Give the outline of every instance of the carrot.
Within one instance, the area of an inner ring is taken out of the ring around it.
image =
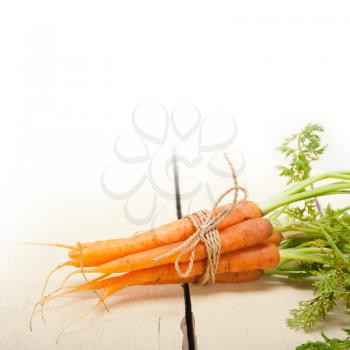
[[[216,274],[215,283],[240,283],[254,281],[261,277],[263,274],[263,270],[251,270],[253,271],[235,272],[231,272]],[[181,278],[169,280],[160,281],[155,284],[162,285],[172,284],[193,283],[197,283],[201,276],[196,276],[189,278]],[[70,294],[73,290],[56,295],[53,295],[60,290],[70,288],[75,288],[72,286],[68,287],[62,288],[52,293],[47,297],[43,300],[38,302],[37,304],[43,304],[47,300],[51,300],[56,298],[65,294]],[[101,285],[107,286],[111,282],[106,280],[107,281]],[[93,281],[97,281],[96,282],[105,276],[103,275]],[[142,285],[151,285],[155,283],[150,282],[149,283],[145,283]],[[94,283],[91,280],[90,283]]]
[[[221,250],[221,254],[262,243],[271,237],[272,230],[272,226],[269,220],[262,218],[257,218],[244,221],[235,225],[226,228],[220,231]],[[82,269],[87,273],[115,273],[128,272],[146,268],[175,262],[178,252],[172,255],[154,263],[154,259],[167,253],[178,246],[180,242],[167,245],[123,257],[90,269]],[[203,243],[199,243],[195,249],[195,261],[202,260],[207,258],[207,253]],[[185,262],[190,260],[190,252],[182,256],[181,262]],[[81,269],[72,272],[72,274],[81,272]]]
[[[215,283],[239,283],[244,282],[253,281],[259,278],[263,275],[263,270],[251,270],[253,271],[234,272],[220,273],[216,274]],[[50,300],[62,295],[69,294],[75,291],[84,290],[101,289],[109,286],[112,282],[108,279],[102,280],[105,281],[99,284],[95,284],[95,282],[99,281],[106,276],[104,274],[98,278],[94,280],[90,281],[89,285],[85,284],[84,285],[70,286],[62,287],[50,294],[45,300]],[[155,284],[160,285],[172,284],[193,283],[197,283],[201,276],[195,276],[188,278],[181,278],[162,281],[154,282],[143,283],[142,285],[151,285]],[[59,291],[66,289],[71,289],[70,291],[55,295]]]
[[[83,249],[82,264],[86,267],[97,266],[112,260],[132,254],[169,244],[186,240],[190,236],[194,233],[196,229],[191,220],[187,217],[171,223],[166,224],[129,238],[103,241],[98,241],[91,244],[82,244]],[[217,225],[219,230],[238,223],[248,219],[257,218],[262,216],[261,211],[255,203],[250,201],[243,201],[233,209],[227,217]],[[69,252],[69,257],[76,261],[80,260],[80,251],[77,247]],[[225,210],[230,208],[231,204],[216,208],[214,212],[214,216],[220,215]]]
[[[169,282],[182,280],[178,275],[173,263],[165,265],[158,266],[134,271],[118,276],[100,280],[96,280],[79,285],[68,286],[60,289],[69,289],[63,294],[69,294],[76,291],[106,289],[100,300],[105,300],[109,295],[114,294],[110,291],[116,291],[130,286],[148,284],[161,284],[165,281]],[[279,262],[279,250],[274,244],[268,243],[265,243],[246,248],[221,255],[218,265],[217,274],[237,272],[244,272],[258,270],[273,269]],[[207,260],[201,260],[195,262],[188,278],[204,275],[207,264]],[[180,269],[184,270],[187,266],[186,261],[179,264]]]
[[[263,244],[222,255],[219,261],[217,273],[239,272],[269,269],[276,267],[279,262],[279,250],[274,244]],[[120,289],[139,284],[152,283],[156,284],[163,281],[178,280],[178,275],[173,264],[169,264],[161,266],[135,271],[116,277],[111,278],[114,282],[109,286],[105,288],[98,302],[98,305],[106,300],[110,296]],[[206,260],[194,262],[193,268],[190,273],[190,277],[204,275],[206,268]],[[184,268],[186,263],[181,263],[180,267]]]
[[[272,235],[267,239],[267,242],[274,244],[277,246],[279,246],[282,240],[282,238],[283,238],[281,233],[277,231],[273,231]]]

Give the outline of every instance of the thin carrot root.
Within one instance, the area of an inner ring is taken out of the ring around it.
[[[49,280],[52,275],[57,271],[63,267],[69,265],[70,265],[68,261],[57,266],[52,270],[49,273],[45,281],[42,291],[41,295],[40,300],[44,300],[45,291]],[[44,323],[45,323],[45,318],[43,312],[44,303],[42,303],[41,306],[41,312],[40,310],[41,317]],[[37,306],[38,305],[34,305],[34,307],[32,313],[33,315]]]
[[[36,302],[31,313],[29,324],[30,331],[32,331],[33,327],[32,327],[34,315],[36,310],[39,305],[41,306],[41,316],[44,323],[45,325],[46,321],[43,314],[43,307],[45,302],[49,300],[53,299],[53,298],[45,296],[43,298]]]
[[[79,270],[75,270],[69,273],[63,280],[60,286],[60,288],[63,288],[66,282],[73,276],[82,272],[81,271],[79,268]]]
[[[74,291],[73,289],[64,291],[60,288],[58,289],[57,289],[53,292],[49,294],[42,299],[36,302],[37,306],[57,298],[63,296],[68,295],[73,293]],[[67,289],[70,287],[65,287],[62,289],[67,288]],[[90,289],[89,289],[90,291],[92,290]],[[60,292],[62,293],[57,293]]]
[[[104,279],[109,276],[111,275],[109,274],[104,274],[94,279],[89,281],[88,283],[75,285],[67,286],[61,286],[52,292],[47,295],[43,297],[44,298],[40,300],[35,304],[42,304],[62,296],[70,294],[77,290],[73,290],[75,289],[80,290],[78,289],[85,286],[89,286],[95,283]],[[81,290],[91,290],[93,289],[83,288]],[[99,288],[94,288],[97,289]]]
[[[15,248],[19,246],[26,245],[43,246],[58,247],[68,249],[75,249],[75,247],[74,245],[70,245],[61,243],[56,243],[38,242],[23,242],[18,244],[13,248]]]
[[[52,270],[49,273],[45,281],[42,291],[41,295],[41,299],[43,298],[48,282],[51,276],[57,271],[63,267],[69,265],[67,262],[64,263],[57,266]]]
[[[93,283],[103,279],[111,275],[109,274],[104,274],[96,278],[89,281],[86,277],[84,273],[81,272],[81,270],[74,270],[74,271],[68,274],[63,281],[60,286],[60,287],[55,290],[47,295],[48,296],[41,295],[41,298],[39,302],[37,302],[41,304],[41,315],[44,322],[45,322],[45,319],[43,313],[44,304],[48,301],[53,299],[53,297],[57,297],[62,295],[61,294],[57,295],[54,295],[63,289],[67,289],[72,287],[70,286],[64,286],[64,285],[69,278],[75,274],[82,273],[87,283]],[[34,315],[35,310],[38,305],[35,305],[32,314]],[[109,311],[106,305],[105,306],[107,311],[109,312]],[[64,295],[69,294],[71,293],[64,293]],[[56,270],[54,270],[50,272],[52,273]],[[95,290],[94,292],[95,294],[97,293],[98,294]]]
[[[47,302],[57,298],[63,296],[71,294],[76,291],[74,286],[68,286],[64,287],[61,287],[52,292],[46,296],[43,297],[38,301],[35,304],[32,311],[29,324],[30,325],[30,329],[32,332],[32,323],[36,308],[40,305],[42,306]],[[90,283],[95,281],[93,279],[92,281],[83,285],[90,285]],[[65,291],[61,291],[64,289],[69,289]],[[59,294],[55,294],[59,292],[62,292]],[[77,287],[81,286],[82,285],[77,285]],[[102,276],[100,276],[99,279],[101,279]],[[96,281],[98,278],[95,279]],[[91,290],[93,289],[88,289]]]
[[[80,242],[77,242],[78,248],[79,246],[80,254],[80,266],[81,272],[83,276],[87,283],[91,282],[87,279],[87,278],[84,272],[82,259],[83,255],[82,244],[81,246]],[[100,294],[94,289],[93,290],[94,294],[95,294],[104,306],[108,313],[109,312],[110,312],[108,308],[104,302],[101,298]]]
[[[10,259],[15,249],[16,249],[21,246],[27,245],[38,246],[43,246],[56,247],[68,249],[72,250],[76,249],[74,245],[70,245],[59,243],[49,243],[35,242],[31,242],[27,241],[29,242],[22,242],[17,244],[12,247],[8,255],[8,262],[10,262]]]
[[[31,332],[33,328],[32,326],[33,320],[33,319],[36,309],[41,303],[42,302],[41,300],[36,303],[35,304],[32,310],[29,322],[29,326]]]
[[[67,281],[74,275],[82,273],[81,269],[77,270],[75,270],[70,273],[65,277],[60,286],[60,288],[64,288]],[[94,279],[90,280],[90,282],[98,281],[107,277],[111,275],[111,273],[106,273]],[[85,275],[88,271],[85,271],[84,269],[84,271]]]
[[[34,306],[30,317],[29,326],[30,331],[34,330],[33,329],[33,319],[34,317],[35,311],[40,304],[42,310],[43,308],[45,303],[52,300],[62,296],[70,294],[74,292],[74,288],[73,290],[72,287],[68,286],[66,287],[62,287],[58,288],[51,293],[46,296],[42,296],[40,300],[36,302]],[[109,274],[105,274],[96,278],[93,280],[87,282],[86,284],[89,284],[94,283],[104,278],[109,276]],[[109,312],[109,310],[99,295],[99,300],[98,305],[103,304],[108,312]],[[64,291],[62,292],[63,289],[72,289],[70,290]],[[61,293],[59,294],[55,294],[59,292],[61,291]],[[56,270],[52,270],[51,273],[52,273]],[[63,329],[61,333],[64,333],[62,332],[66,329]],[[58,269],[59,265],[55,268]],[[44,321],[45,323],[45,318]]]

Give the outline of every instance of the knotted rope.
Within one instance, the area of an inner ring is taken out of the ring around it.
[[[193,213],[188,216],[191,220],[196,229],[196,230],[189,238],[167,253],[156,258],[152,261],[157,262],[179,252],[175,261],[175,268],[179,276],[183,278],[189,277],[193,267],[195,255],[195,249],[198,243],[202,241],[205,247],[207,255],[207,265],[205,273],[201,277],[198,283],[203,285],[213,283],[215,282],[215,276],[217,269],[221,251],[220,240],[220,234],[216,226],[229,215],[235,206],[236,206],[247,198],[247,192],[244,188],[239,186],[237,176],[232,163],[225,152],[224,156],[230,168],[234,185],[222,194],[215,203],[211,211],[205,210]],[[231,206],[214,218],[214,211],[220,203],[230,192],[233,192],[233,200]],[[183,256],[190,252],[190,258],[188,266],[185,272],[181,271],[179,264]],[[242,191],[243,195],[242,199],[238,200],[239,191]]]

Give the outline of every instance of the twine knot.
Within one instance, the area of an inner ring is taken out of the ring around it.
[[[235,206],[236,206],[247,198],[247,191],[238,185],[237,175],[230,159],[225,152],[224,156],[230,168],[234,185],[223,193],[216,201],[211,211],[205,210],[198,211],[187,216],[192,222],[196,229],[196,230],[189,238],[167,253],[160,256],[153,260],[155,263],[159,261],[175,254],[179,253],[176,258],[175,263],[175,268],[178,274],[181,278],[185,278],[189,277],[193,267],[195,256],[195,249],[199,242],[202,241],[205,247],[207,255],[207,264],[205,273],[201,277],[198,283],[202,285],[210,284],[215,282],[215,276],[217,269],[221,251],[220,236],[217,225],[229,215]],[[220,203],[230,192],[234,192],[233,200],[231,206],[214,218],[214,211]],[[180,267],[179,263],[184,255],[190,252],[190,257],[187,269],[183,272]],[[238,194],[240,190],[243,194],[243,198],[238,201]]]

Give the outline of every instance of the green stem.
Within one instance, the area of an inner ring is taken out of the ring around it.
[[[294,273],[292,272],[282,271],[277,268],[276,269],[268,270],[264,270],[264,274],[267,275],[279,275],[289,277]]]
[[[278,227],[278,231],[286,233],[291,232],[303,233],[310,234],[315,234],[319,231],[312,228],[309,228],[305,225],[307,224],[299,223],[301,224],[295,223],[297,224]],[[295,235],[291,236],[294,237],[294,236]]]
[[[327,240],[329,244],[333,249],[334,253],[338,258],[342,260],[347,264],[348,264],[348,261],[341,251],[339,249],[335,243],[333,239],[329,233],[328,233],[326,229],[321,228],[322,233],[323,233]]]
[[[338,210],[343,213],[348,212],[346,211],[350,210],[350,206],[347,206],[343,207],[338,209]]]
[[[274,221],[278,219],[278,217],[280,217],[287,208],[289,206],[284,206],[275,211],[270,214],[268,218],[270,221]]]
[[[318,187],[313,189],[290,195],[286,195],[281,197],[275,197],[258,205],[263,214],[264,215],[275,210],[280,207],[299,201],[322,196],[335,194],[339,193],[346,194],[350,194],[350,182],[343,181],[335,183]]]
[[[284,190],[275,195],[274,197],[278,197],[297,193],[304,190],[307,187],[314,184],[314,183],[327,179],[335,179],[350,180],[350,171],[340,171],[336,172],[328,172],[308,178],[295,184],[289,186]]]
[[[326,262],[323,255],[316,255],[319,254],[325,254],[330,253],[333,251],[331,249],[327,248],[305,248],[297,249],[291,248],[289,249],[281,249],[280,252],[281,259],[280,260],[282,264],[293,260],[299,260],[313,262],[322,263],[322,264]]]

